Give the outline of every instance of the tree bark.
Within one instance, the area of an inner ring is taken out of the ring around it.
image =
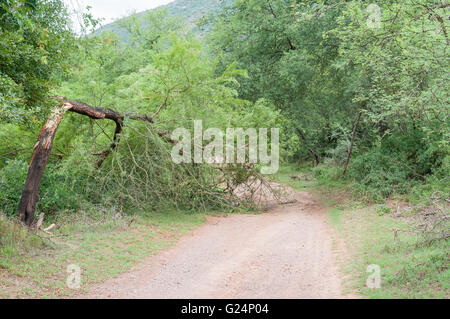
[[[42,128],[38,137],[38,141],[35,145],[34,150],[30,164],[27,177],[18,208],[18,216],[26,225],[31,226],[34,219],[34,214],[36,203],[38,199],[38,192],[43,174],[52,148],[55,133],[64,114],[70,107],[70,105],[64,103],[52,111],[47,121]]]
[[[345,163],[343,172],[342,176],[344,176],[346,173],[349,163],[351,157],[355,139],[359,124],[362,113],[362,110],[359,111],[359,112],[353,129],[351,142],[350,146],[348,150],[347,158]]]
[[[137,120],[152,122],[153,117],[149,117],[144,115],[122,114],[110,109],[90,106],[84,103],[63,98],[58,98],[62,100],[61,104],[52,111],[48,119],[41,130],[36,144],[35,145],[25,184],[19,204],[17,214],[21,221],[30,227],[34,220],[34,215],[40,186],[43,174],[48,161],[57,129],[65,113],[69,111],[84,115],[94,119],[109,119],[114,121],[116,125],[113,141],[108,149],[100,153],[100,158],[97,163],[98,168],[110,153],[117,148],[123,126],[123,121],[125,117]]]

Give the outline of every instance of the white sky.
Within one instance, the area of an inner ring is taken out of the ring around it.
[[[94,18],[106,18],[102,21],[102,25],[109,23],[117,19],[128,15],[134,12],[140,12],[173,2],[173,0],[64,0],[69,7],[71,11],[75,11],[79,12],[80,10],[85,11],[86,6],[91,6],[90,12],[93,14]],[[75,29],[78,30],[77,17],[75,13],[72,18],[74,22]]]

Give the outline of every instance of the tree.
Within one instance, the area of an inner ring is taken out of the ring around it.
[[[68,26],[69,16],[62,0],[7,0],[0,3],[0,121],[4,122],[19,121],[25,121],[30,122],[30,116],[44,118],[48,110],[47,103],[48,92],[68,69],[69,65],[66,58],[73,47],[74,35]]]
[[[337,27],[337,21],[346,3],[339,1],[318,2],[314,1],[293,1],[269,0],[261,1],[252,0],[248,1],[237,1],[213,19],[214,27],[209,40],[213,51],[224,65],[236,60],[239,67],[248,69],[249,79],[241,79],[240,93],[243,98],[254,100],[263,97],[272,101],[288,118],[292,119],[292,134],[297,134],[305,146],[306,153],[314,158],[313,162],[316,166],[320,158],[325,156],[327,150],[336,146],[338,140],[353,128],[352,119],[358,110],[359,104],[353,101],[354,93],[349,89],[350,75],[340,71],[336,66],[340,42],[337,37],[325,37],[327,32]],[[300,155],[306,155],[299,149]]]
[[[263,97],[271,101],[291,122],[291,134],[297,134],[302,143],[297,155],[301,159],[312,158],[314,164],[331,157],[332,162],[341,166],[364,185],[383,185],[384,189],[407,189],[416,180],[423,180],[436,172],[443,172],[449,156],[448,57],[448,4],[441,1],[401,1],[382,0],[370,2],[356,0],[350,1],[236,0],[234,4],[208,20],[214,24],[209,41],[212,51],[223,65],[237,60],[238,67],[248,69],[249,78],[240,80],[240,96],[252,100]],[[350,163],[350,157],[360,159]],[[392,159],[386,164],[386,158]]]

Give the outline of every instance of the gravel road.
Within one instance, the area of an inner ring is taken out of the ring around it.
[[[175,246],[149,258],[124,274],[92,287],[84,298],[271,298],[346,298],[341,291],[341,278],[336,265],[337,254],[332,248],[332,235],[323,210],[307,192],[295,192],[293,196],[297,201],[291,204],[277,206],[262,214],[234,214],[227,217],[209,217],[205,224],[188,235],[182,237]]]

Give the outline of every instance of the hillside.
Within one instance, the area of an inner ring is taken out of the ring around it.
[[[179,17],[186,20],[186,24],[195,28],[195,22],[203,16],[217,12],[222,7],[233,2],[230,0],[176,0],[168,4],[152,9],[136,13],[137,17],[142,20],[149,12],[161,9],[167,9],[168,15]],[[121,22],[128,17],[125,17],[103,26],[94,32],[97,35],[107,31],[112,31],[118,34],[121,41],[127,41],[128,33],[120,27]]]

